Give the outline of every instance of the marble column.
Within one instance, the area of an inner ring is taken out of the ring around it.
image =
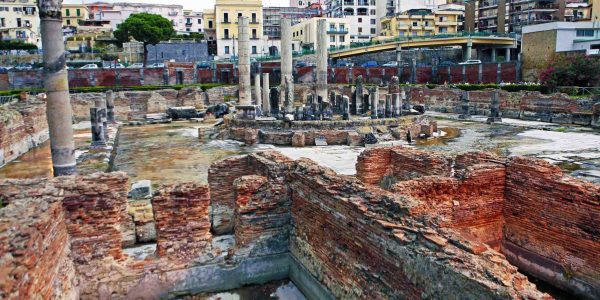
[[[106,99],[102,98],[96,98],[95,103],[95,107],[100,109],[99,110],[100,118],[99,122],[102,127],[102,131],[106,140],[108,139],[108,132],[107,111],[107,106]]]
[[[393,95],[392,93],[393,109],[393,117],[399,117],[402,115],[402,111],[401,109],[402,103],[400,93],[394,93]]]
[[[343,96],[342,99],[342,106],[343,116],[343,120],[349,120],[350,116],[350,100],[348,96]]]
[[[284,107],[284,114],[294,114],[293,106],[294,100],[293,93],[294,89],[293,70],[292,35],[292,31],[291,20],[287,18],[283,18],[280,23],[281,27],[281,87],[280,102]]]
[[[316,87],[316,92],[317,100],[320,96],[323,102],[328,102],[327,96],[328,90],[327,86],[328,54],[328,49],[327,20],[325,19],[320,19],[317,21],[316,50],[316,60],[317,58],[316,69],[317,80]]]
[[[108,90],[106,93],[106,97],[107,115],[107,119],[108,123],[113,124],[117,123],[116,122],[114,114],[114,94],[112,90]]]
[[[47,96],[46,111],[49,133],[53,172],[54,176],[72,175],[76,173],[76,164],[72,122],[72,109],[69,95],[68,76],[66,66],[65,48],[63,39],[61,7],[62,1],[58,0],[39,0],[40,34],[43,50],[43,83]]]
[[[378,112],[379,92],[379,87],[375,86],[371,91],[370,97],[369,97],[371,101],[371,118],[373,119],[377,119],[378,117]]]
[[[391,94],[387,94],[386,96],[385,105],[385,116],[386,118],[390,118],[393,116],[392,107],[392,96]]]
[[[269,83],[270,78],[268,77],[270,77],[269,73],[263,73],[262,76],[263,83],[262,92],[262,104],[263,116],[269,116],[270,114],[270,81]]]
[[[261,89],[261,85],[260,83],[261,77],[259,73],[257,73],[256,75],[255,73],[254,86],[254,92],[256,101],[255,103],[256,105],[260,105],[261,103],[262,94]]]
[[[250,58],[249,21],[248,17],[238,17],[238,55],[239,93],[239,97],[238,104],[244,106],[251,106],[251,81]]]

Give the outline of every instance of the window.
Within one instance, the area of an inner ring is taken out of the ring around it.
[[[358,29],[358,33],[362,33],[362,27],[359,27]]]
[[[429,26],[429,21],[425,21],[425,25],[423,26]]]
[[[257,23],[257,15],[256,13],[252,13],[252,23]]]
[[[339,38],[339,42],[342,43],[346,42],[345,41],[345,36],[341,35]]]
[[[418,26],[418,22],[417,21],[413,21],[412,24],[412,26]]]
[[[71,25],[71,22],[70,21],[72,20],[68,19],[66,21],[66,25],[69,26]]]
[[[224,29],[224,39],[229,39],[229,29]]]
[[[229,23],[229,15],[228,13],[224,13],[223,16],[223,22],[225,23]]]
[[[76,9],[76,16],[79,16],[77,17],[81,16],[81,12],[80,9]]]
[[[21,18],[18,18],[16,19],[17,27],[21,27],[22,25]]]
[[[242,13],[238,13],[238,18],[243,16],[243,14]]]
[[[372,9],[370,11],[370,15],[376,15],[376,10]]]
[[[335,41],[335,36],[334,35],[330,35],[330,42],[334,43]]]
[[[225,46],[224,49],[225,54],[230,54],[230,47],[229,46]]]
[[[358,18],[358,22],[361,23],[362,23],[362,18]]]
[[[252,54],[257,54],[257,46],[252,46]]]
[[[576,32],[576,36],[579,37],[592,37],[594,36],[594,32],[593,29],[578,29]]]
[[[189,32],[190,32],[190,28],[186,28],[186,31]]]
[[[375,28],[371,28],[370,32],[372,33],[370,34],[376,34],[376,29]]]
[[[444,33],[448,32],[448,28],[446,27],[440,27],[439,29],[439,33]]]
[[[257,39],[258,38],[257,35],[257,29],[252,29],[252,37],[253,39]]]
[[[211,20],[209,20],[208,28],[209,26],[209,28],[213,28],[213,21]]]
[[[0,27],[5,27],[6,25],[5,18],[0,18]]]
[[[70,16],[70,9],[66,9],[65,14],[67,17]]]
[[[376,19],[371,19],[370,21],[372,25],[376,25]]]
[[[198,19],[198,24],[202,24],[202,19]]]

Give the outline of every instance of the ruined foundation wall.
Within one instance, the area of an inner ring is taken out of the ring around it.
[[[560,287],[568,289],[586,298],[600,300],[600,186],[585,182],[563,175],[561,169],[544,161],[518,157],[508,160],[504,213],[505,223],[502,251],[512,263],[524,271]]]
[[[540,299],[544,297],[520,274],[503,260],[501,255],[483,245],[477,244],[464,240],[455,233],[424,225],[411,217],[410,208],[419,204],[408,196],[403,198],[373,187],[367,187],[352,177],[341,176],[306,159],[300,159],[296,164],[290,178],[292,189],[292,232],[290,249],[294,257],[338,299],[393,299],[451,298],[502,299],[528,297]],[[483,272],[472,272],[476,269],[487,271]]]
[[[0,208],[0,278],[0,299],[24,299],[34,295],[40,299],[78,299],[75,270],[70,257],[70,243],[60,199],[60,191],[52,188],[43,189],[50,186],[46,180],[35,179],[27,181],[17,186],[16,181],[9,180],[0,182],[0,194],[4,207]]]
[[[48,139],[48,127],[46,119],[46,103],[31,98],[26,102],[20,102],[8,105],[0,106],[0,166],[1,166],[15,159]]]
[[[210,203],[210,196],[208,186],[199,184],[189,183],[160,188],[152,199],[152,204],[156,226],[157,254],[162,257],[194,257],[206,249],[212,238],[210,231],[210,223],[208,211]]]

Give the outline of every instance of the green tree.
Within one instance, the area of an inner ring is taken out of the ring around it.
[[[173,26],[169,20],[159,15],[146,13],[137,13],[129,16],[123,23],[119,24],[117,28],[114,32],[114,37],[121,42],[129,42],[131,38],[143,43],[144,53],[144,66],[146,65],[148,53],[147,45],[155,45],[162,41],[170,39],[175,33]]]

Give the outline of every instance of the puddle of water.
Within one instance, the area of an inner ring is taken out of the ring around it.
[[[19,179],[36,178],[48,178],[53,177],[53,173],[51,157],[50,141],[47,141],[32,149],[15,160],[10,162],[0,169],[0,179],[9,178]],[[91,133],[89,129],[80,129],[74,131],[74,140],[76,149],[81,149],[89,145],[91,138]]]

